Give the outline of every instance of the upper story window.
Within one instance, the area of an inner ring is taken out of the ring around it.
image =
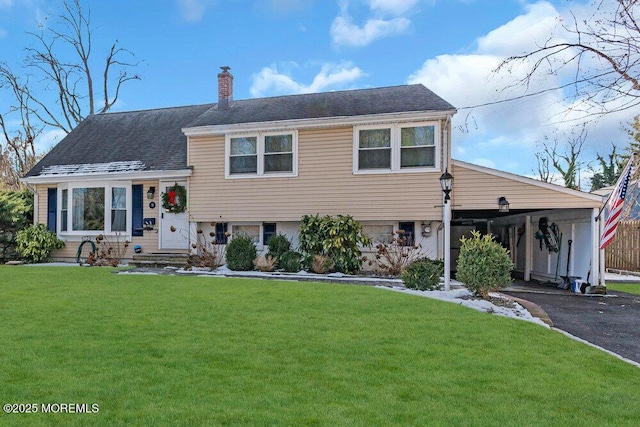
[[[439,126],[437,122],[427,122],[423,123],[359,126],[354,129],[354,173],[379,172],[417,171],[434,169],[438,163],[436,145],[439,140]]]
[[[227,154],[226,177],[284,176],[297,175],[297,132],[285,132],[263,133],[233,136],[226,136],[226,150]]]

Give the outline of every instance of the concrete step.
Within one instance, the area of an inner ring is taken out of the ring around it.
[[[130,263],[136,267],[156,268],[173,267],[185,267],[189,255],[186,253],[148,253],[144,254],[134,254]]]

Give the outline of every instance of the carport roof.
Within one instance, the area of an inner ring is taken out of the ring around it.
[[[497,199],[504,196],[510,204],[510,210],[523,212],[548,209],[595,208],[599,208],[604,204],[601,196],[567,188],[559,185],[544,182],[530,178],[477,165],[454,159],[451,171],[455,178],[452,195],[454,211],[466,210],[470,211],[485,210],[497,213]]]

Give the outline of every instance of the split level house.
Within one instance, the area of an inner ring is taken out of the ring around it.
[[[451,159],[451,120],[457,109],[422,84],[239,100],[233,99],[233,77],[226,66],[218,76],[218,101],[210,104],[90,115],[59,143],[22,179],[35,192],[36,222],[47,224],[67,245],[53,254],[54,259],[73,260],[81,240],[103,234],[132,241],[125,258],[131,258],[134,245],[145,253],[189,252],[196,228],[212,234],[222,243],[240,233],[250,235],[263,252],[269,237],[282,232],[296,245],[299,221],[303,215],[350,215],[362,223],[365,232],[375,241],[386,241],[396,230],[404,230],[429,258],[445,258],[443,219],[450,207],[450,254],[454,271],[460,237],[474,230],[492,233],[509,249],[519,275],[526,279],[552,277],[559,274],[585,277],[591,268],[591,279],[597,281],[599,260],[597,215],[603,201],[597,196]],[[551,251],[535,238],[541,220],[558,226],[560,245],[573,241],[573,253]],[[445,205],[439,177],[446,171],[455,177],[450,202]],[[168,199],[175,204],[185,203],[184,213],[166,208]]]

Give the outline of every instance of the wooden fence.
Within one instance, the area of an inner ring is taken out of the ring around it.
[[[608,269],[614,269],[630,271],[640,271],[640,221],[621,221],[618,226],[615,237],[609,246],[605,250],[605,267]]]

